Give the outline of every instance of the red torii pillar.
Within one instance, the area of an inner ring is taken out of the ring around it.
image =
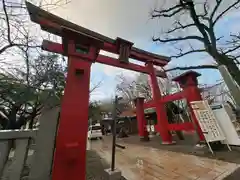
[[[152,63],[148,63],[147,65],[146,63],[147,68],[148,68],[151,81],[152,88],[153,100],[155,104],[157,116],[157,124],[155,127],[158,132],[159,132],[162,139],[162,144],[172,144],[172,137],[169,131],[168,130],[168,119],[165,106],[164,103],[158,101],[160,100],[162,96],[161,97],[160,87],[159,89],[156,73],[154,67]]]
[[[202,100],[201,94],[199,89],[198,86],[198,82],[197,77],[202,75],[194,71],[189,71],[185,73],[184,73],[177,77],[173,79],[175,81],[179,83],[181,88],[183,89],[185,97],[186,97],[187,103],[190,109],[190,113],[192,118],[195,125],[195,128],[199,136],[200,141],[204,141],[205,140],[204,136],[197,119],[195,115],[191,106],[190,102],[194,101],[198,101]]]
[[[81,179],[85,179],[86,165],[81,162],[86,162],[86,144],[88,124],[89,95],[90,73],[91,64],[96,58],[99,52],[98,48],[94,47],[94,43],[89,49],[88,53],[77,53],[73,35],[68,34],[69,39],[64,39],[65,44],[64,45],[68,52],[68,70],[64,94],[61,105],[61,110],[59,123],[58,132],[56,140],[56,147],[53,166],[52,173],[52,179],[62,180],[71,179],[76,179],[76,174],[78,174]],[[78,113],[80,109],[82,113]]]
[[[149,141],[149,139],[147,129],[146,127],[147,123],[145,118],[144,109],[144,99],[143,97],[139,97],[135,99],[136,110],[136,114],[138,127],[138,133],[141,141]]]

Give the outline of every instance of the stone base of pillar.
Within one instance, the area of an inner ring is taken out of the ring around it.
[[[148,136],[143,136],[145,137],[140,137],[140,141],[145,141],[146,142],[150,140]]]
[[[115,171],[111,171],[111,169],[105,169],[104,172],[105,172],[105,176],[106,180],[120,180],[121,178],[121,171],[118,169],[113,170]]]
[[[165,145],[172,145],[176,144],[176,141],[171,141],[173,142],[163,142],[160,144]]]

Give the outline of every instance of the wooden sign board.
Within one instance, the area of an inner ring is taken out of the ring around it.
[[[219,125],[207,101],[193,101],[195,102],[191,102],[191,105],[195,114],[195,115],[197,118],[200,126],[202,130],[205,137],[206,141],[211,142],[219,141],[223,141],[226,139],[224,134]]]

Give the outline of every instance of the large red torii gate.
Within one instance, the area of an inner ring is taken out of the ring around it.
[[[72,180],[85,179],[86,161],[86,146],[88,119],[89,88],[90,76],[90,68],[92,63],[97,62],[113,66],[149,74],[151,78],[153,90],[153,97],[156,103],[161,96],[160,90],[158,86],[156,74],[161,77],[165,77],[165,74],[157,73],[153,66],[164,66],[171,60],[167,57],[158,55],[151,53],[132,47],[133,43],[120,38],[114,40],[67,21],[35,6],[30,3],[26,3],[30,16],[32,21],[39,24],[43,30],[62,37],[62,44],[44,40],[42,46],[43,49],[68,56],[68,71],[64,95],[61,105],[61,109],[59,125],[56,141],[56,145],[52,173],[52,180],[63,180],[70,179]],[[164,105],[161,103],[156,107],[158,115],[159,132],[162,138],[163,143],[171,143],[172,141],[171,136],[168,131],[167,124],[167,117]],[[99,54],[100,50],[104,50],[112,53],[119,54],[119,58],[117,59]],[[133,58],[146,64],[145,66],[137,65],[129,62],[129,58]]]

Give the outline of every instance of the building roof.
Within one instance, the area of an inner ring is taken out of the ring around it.
[[[191,70],[189,71],[187,71],[178,76],[173,78],[172,80],[175,81],[179,81],[180,79],[189,75],[193,75],[197,77],[201,76],[201,74],[195,71]]]
[[[136,116],[136,110],[135,109],[132,109],[124,111],[118,116],[121,117],[132,117]]]

